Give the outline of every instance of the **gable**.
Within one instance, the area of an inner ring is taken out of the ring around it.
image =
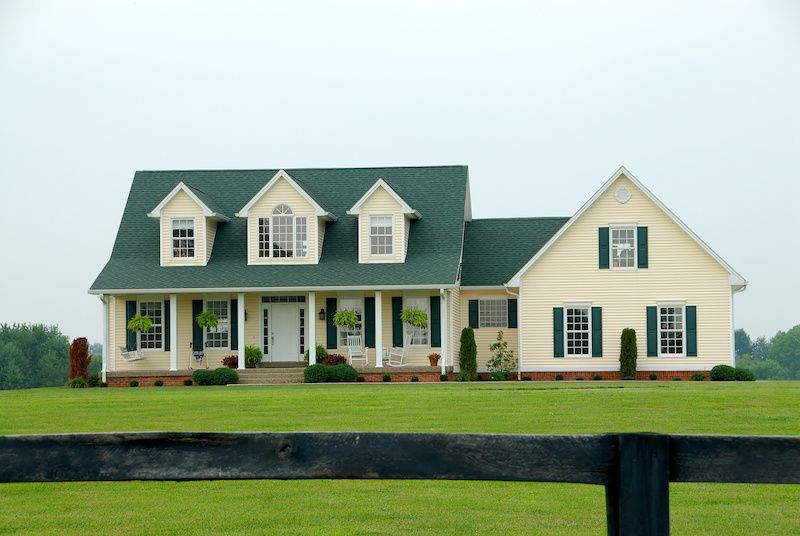
[[[335,221],[336,217],[323,207],[307,189],[302,186],[284,170],[278,170],[270,179],[235,215],[239,217],[245,218],[249,216],[250,212],[256,205],[263,206],[262,201],[273,189],[278,188],[278,193],[272,195],[283,196],[290,196],[296,203],[312,207],[315,214]],[[302,198],[304,201],[298,201]]]
[[[398,207],[400,212],[408,217],[418,219],[421,215],[407,203],[383,178],[379,178],[370,188],[346,213],[350,215],[359,215],[365,205],[377,203],[381,203]]]

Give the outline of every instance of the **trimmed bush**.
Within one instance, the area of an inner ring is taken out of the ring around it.
[[[710,375],[712,381],[736,381],[736,368],[726,365],[718,365],[712,368]]]
[[[419,382],[419,377],[415,375],[411,377],[410,381],[413,382]]]
[[[505,381],[507,380],[507,376],[506,372],[494,371],[489,374],[489,380],[492,381]]]
[[[108,387],[108,383],[106,382],[100,382],[99,387],[102,388],[106,388]]]
[[[236,369],[238,366],[238,355],[228,355],[223,358],[222,363],[225,367],[232,369]]]
[[[223,385],[234,384],[238,382],[239,377],[236,371],[226,367],[221,367],[214,370],[212,374],[213,384],[216,385]]]
[[[532,381],[532,377],[528,376],[522,376],[521,380],[524,381]]]
[[[555,380],[557,381],[561,381],[564,380],[564,376],[560,374],[558,374],[555,376]]]
[[[356,382],[358,375],[355,369],[351,366],[347,364],[338,364],[329,367],[327,373],[327,381],[332,382]]]
[[[699,372],[692,374],[691,379],[694,381],[704,381],[705,379],[705,375],[702,373]]]
[[[357,382],[362,383],[366,381],[364,376],[363,375],[359,375],[356,379]]]
[[[185,386],[192,386],[193,384],[193,380],[188,378],[187,378],[183,380],[184,387]]]
[[[67,387],[72,388],[86,388],[88,385],[86,381],[82,378],[78,376],[72,379],[67,382]]]
[[[164,383],[161,379],[157,379],[156,381],[155,379],[154,386],[156,387],[160,387],[164,385]]]
[[[263,355],[261,349],[255,346],[245,346],[245,368],[255,368],[262,360]]]
[[[440,375],[440,381],[445,382],[446,382],[450,379],[449,378],[447,374],[444,374]]]
[[[192,377],[193,381],[198,385],[213,385],[213,371],[208,369],[198,369],[193,372]]]
[[[89,387],[99,387],[101,382],[101,377],[99,373],[95,373],[91,375],[90,375],[87,382]]]
[[[622,332],[621,338],[620,361],[620,372],[622,379],[626,380],[635,379],[638,353],[637,347],[636,334],[635,330],[626,327]]]
[[[390,382],[392,381],[392,377],[390,373],[389,375],[388,373],[383,375],[382,380],[384,382]]]
[[[675,377],[677,378],[673,378],[673,382],[674,381],[678,382],[681,381],[683,380],[679,377]]]
[[[735,370],[735,376],[737,381],[756,381],[754,373],[749,369],[741,367],[737,367]]]
[[[475,339],[474,330],[468,326],[462,329],[460,340],[459,361],[460,370],[466,374],[467,381],[471,381],[477,379],[477,347]]]
[[[317,383],[326,382],[328,375],[328,368],[324,365],[320,364],[317,364],[306,367],[304,370],[304,383]]]
[[[129,384],[131,388],[132,387],[138,387],[139,385],[139,383],[137,379],[132,379]]]
[[[463,371],[460,371],[457,375],[456,377],[457,381],[462,382],[469,381],[469,374]]]
[[[653,381],[657,380],[657,374],[653,373],[652,372],[649,376],[649,378],[652,382]]]
[[[593,380],[598,381],[603,380],[603,376],[600,374],[596,374],[593,376]]]
[[[585,379],[582,377],[577,377],[576,376],[575,381],[582,381]]]

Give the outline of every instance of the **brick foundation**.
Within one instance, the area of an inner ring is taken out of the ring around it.
[[[595,375],[602,375],[602,380],[621,381],[620,371],[593,371],[582,372],[565,371],[563,372],[522,372],[522,376],[531,378],[535,381],[556,381],[556,375],[561,375],[565,381],[574,381],[580,378],[587,381],[592,381]],[[650,379],[650,374],[656,374],[656,381],[672,381],[676,378],[680,378],[683,381],[691,381],[692,375],[699,372],[705,375],[705,380],[709,380],[710,376],[710,371],[693,371],[678,370],[674,371],[637,371],[636,376],[636,380],[646,381]],[[482,379],[488,379],[488,374],[481,374]]]
[[[133,375],[129,376],[107,377],[108,387],[130,387],[131,380],[136,379],[139,383],[139,387],[154,387],[155,380],[161,380],[164,386],[179,386],[184,387],[184,379],[191,379],[191,375],[179,376],[178,375],[158,376],[142,375],[138,376]]]
[[[392,382],[410,382],[412,376],[417,376],[420,382],[440,382],[441,371],[439,370],[435,372],[399,372],[396,370],[389,370],[384,373],[366,373],[360,374],[365,378],[365,382],[383,382],[383,374],[390,374],[392,378]],[[453,379],[453,374],[448,374],[449,379]]]

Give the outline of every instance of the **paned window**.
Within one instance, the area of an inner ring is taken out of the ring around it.
[[[497,298],[479,299],[479,325],[481,328],[486,327],[494,328],[499,327],[507,327],[508,319],[508,300]]]
[[[428,317],[428,325],[421,327],[416,327],[404,324],[406,342],[411,346],[428,346],[430,342],[429,336],[430,318],[430,297],[404,297],[404,309],[410,309],[414,308],[422,310]]]
[[[269,308],[265,307],[263,310],[263,322],[262,326],[263,328],[262,332],[263,336],[263,355],[269,355],[270,345],[269,317]]]
[[[296,232],[295,236],[296,246],[296,257],[306,257],[308,249],[308,240],[307,217],[303,216],[297,216],[295,219]]]
[[[258,258],[291,258],[298,257],[303,258],[308,256],[309,245],[308,236],[308,216],[295,216],[290,206],[284,204],[279,204],[274,209],[272,215],[258,218]]]
[[[611,246],[610,250],[611,260],[610,264],[612,269],[622,269],[635,268],[635,252],[636,246],[635,241],[636,227],[610,227],[611,239]]]
[[[258,256],[261,258],[269,257],[270,247],[270,217],[260,217],[258,220]]]
[[[302,356],[305,352],[305,340],[306,320],[305,309],[301,307],[299,310],[299,339],[300,353]]]
[[[218,326],[215,328],[206,328],[206,346],[212,348],[227,348],[229,343],[228,308],[229,300],[208,300],[206,303],[206,309],[215,313],[218,318]]]
[[[148,316],[152,322],[152,327],[149,332],[139,332],[139,348],[146,350],[149,349],[161,349],[163,344],[163,320],[162,309],[163,305],[161,301],[139,302],[139,314],[143,316]]]
[[[370,235],[369,233],[370,255],[383,256],[388,256],[393,255],[393,217],[390,215],[370,215],[369,220]]]
[[[362,305],[362,300],[359,298],[345,298],[339,300],[338,306],[339,310],[355,310],[358,320],[358,322],[354,329],[350,329],[346,327],[339,327],[339,347],[347,347],[347,337],[353,335],[362,335],[362,316],[363,312]],[[364,342],[362,338],[362,345]]]
[[[272,256],[275,258],[286,258],[294,256],[294,219],[291,208],[284,204],[280,204],[273,210],[272,223],[272,230],[273,234],[272,243]]]
[[[684,307],[681,305],[665,305],[659,306],[659,327],[660,355],[665,356],[679,356],[684,354]]]
[[[566,341],[566,356],[584,356],[588,357],[590,354],[590,336],[591,332],[590,323],[590,308],[583,306],[565,306],[566,324],[564,332]]]
[[[172,222],[172,254],[173,258],[195,258],[194,219],[174,219]]]

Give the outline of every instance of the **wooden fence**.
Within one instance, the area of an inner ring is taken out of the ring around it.
[[[118,481],[135,480],[336,479],[422,479],[559,482],[605,485],[608,535],[664,535],[669,533],[669,482],[756,483],[800,483],[800,437],[698,436],[648,434],[626,434],[547,436],[475,434],[380,433],[133,433],[0,436],[0,482]]]

